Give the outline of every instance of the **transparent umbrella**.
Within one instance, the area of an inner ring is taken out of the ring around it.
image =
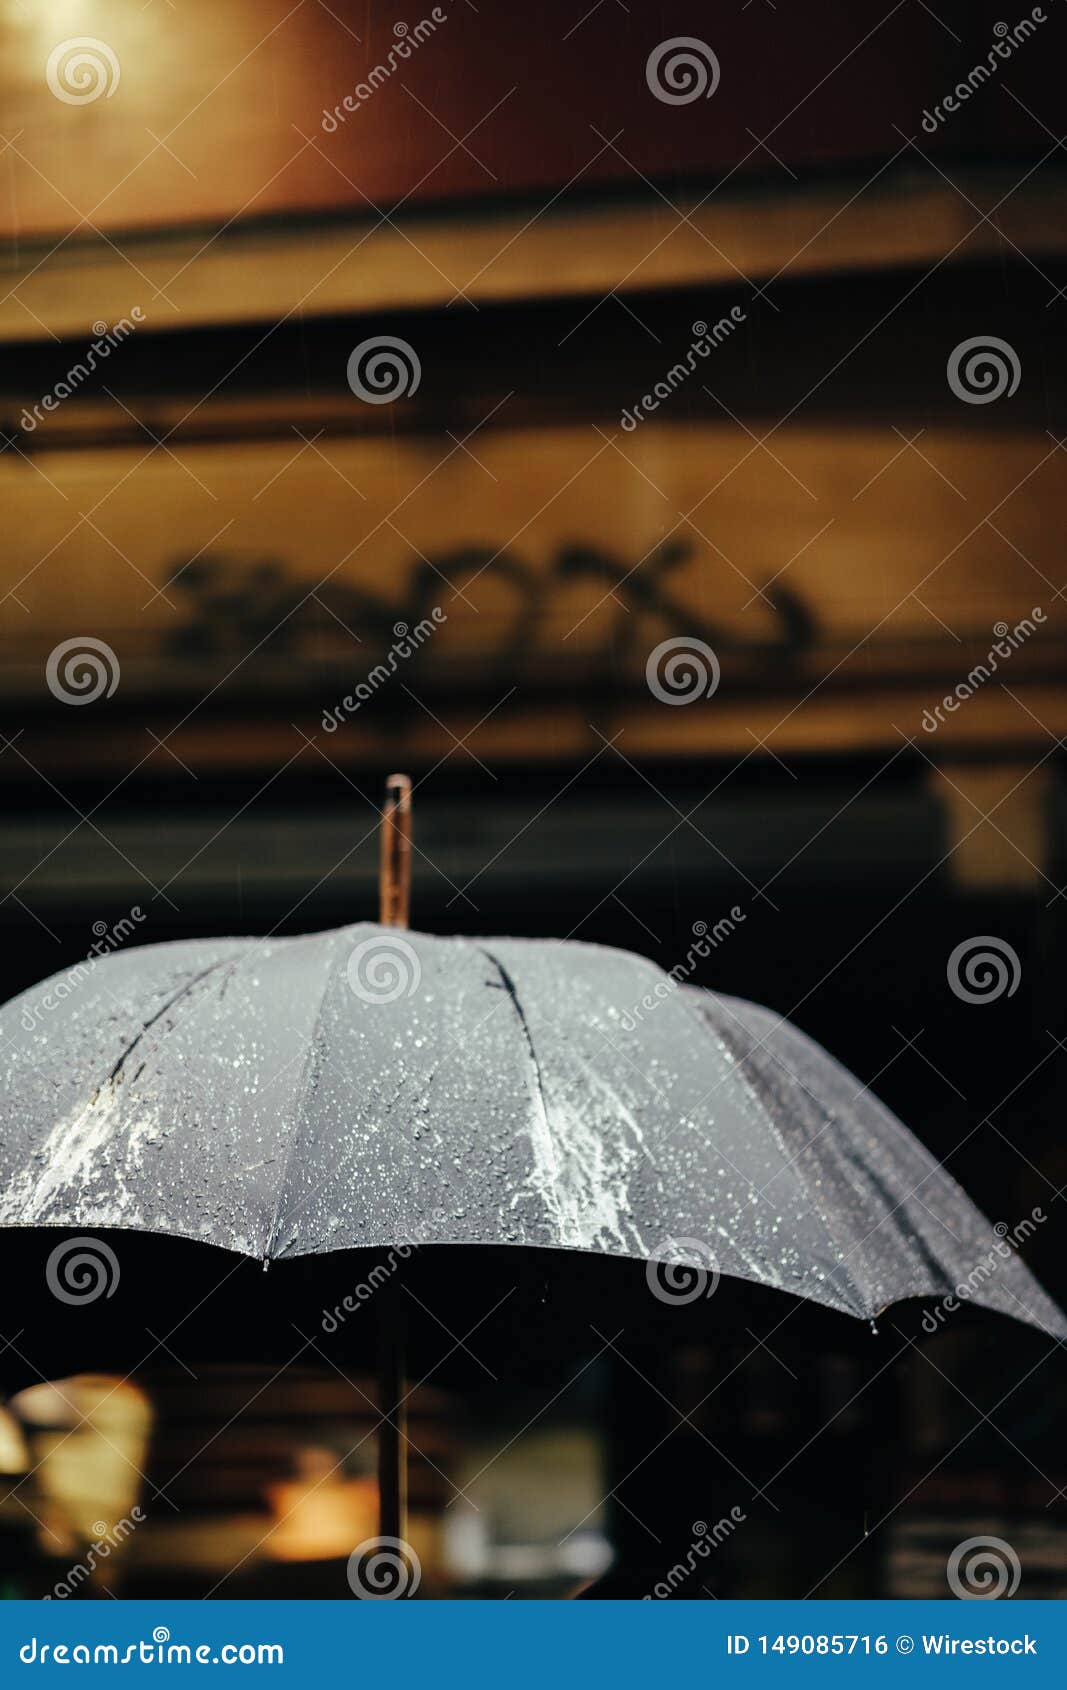
[[[744,1001],[680,986],[643,957],[582,943],[433,936],[407,931],[408,784],[392,782],[383,832],[382,920],[298,938],[182,941],[107,956],[61,992],[58,979],[34,988],[0,1010],[0,1225],[132,1230],[191,1239],[268,1261],[396,1245],[532,1247],[652,1262],[668,1289],[683,1274],[756,1282],[867,1320],[900,1299],[968,1294],[972,1301],[1067,1339],[1067,1322],[994,1227],[917,1139],[835,1059],[775,1014]],[[398,1443],[387,1425],[384,1509],[396,1534]],[[384,1395],[399,1402],[402,1363],[397,1325],[391,1322]]]

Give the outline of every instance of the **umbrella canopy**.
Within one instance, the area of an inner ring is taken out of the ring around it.
[[[266,1260],[392,1244],[528,1246],[658,1261],[748,1280],[869,1319],[894,1300],[957,1294],[1066,1338],[1067,1323],[1002,1236],[902,1124],[831,1057],[770,1010],[680,985],[642,957],[581,943],[444,938],[361,924],[302,938],[175,942],[112,955],[35,987],[0,1010],[0,1225],[136,1229],[191,1238]]]

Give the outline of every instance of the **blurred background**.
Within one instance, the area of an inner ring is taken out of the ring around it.
[[[386,772],[406,768],[415,782],[414,924],[429,931],[574,936],[683,966],[698,922],[715,938],[692,980],[767,1003],[823,1042],[898,1112],[996,1221],[1042,1214],[1024,1255],[1055,1296],[1064,1297],[1067,621],[1063,556],[1067,198],[1060,122],[1064,11],[946,3],[542,4],[533,15],[491,0],[418,8],[345,0],[2,0],[0,697],[2,995],[108,949],[200,934],[302,932],[376,914],[376,815]],[[601,1577],[638,1596],[687,1563],[671,1595],[946,1595],[945,1558],[963,1538],[993,1532],[1019,1553],[1023,1595],[1067,1595],[1061,1348],[1007,1321],[954,1318],[919,1343],[838,1330],[810,1345],[783,1300],[765,1326],[724,1343],[561,1363],[535,1383],[485,1378],[467,1392],[430,1381],[412,1397],[412,1530],[428,1595],[566,1595]],[[7,1595],[52,1592],[75,1565],[74,1595],[349,1595],[344,1562],[376,1528],[373,1387],[311,1357],[278,1375],[234,1335],[230,1365],[160,1348],[134,1377],[42,1381],[11,1396],[0,1421],[0,1577]],[[679,706],[649,656],[670,640],[714,653],[719,685]],[[1006,972],[965,995],[950,959],[975,937],[994,941]],[[383,392],[359,347],[392,350]],[[17,1344],[18,1295],[9,1296],[4,1339]],[[690,79],[670,80],[680,40]]]

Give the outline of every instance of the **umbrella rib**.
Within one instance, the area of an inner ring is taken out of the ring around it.
[[[764,1095],[765,1085],[759,1072],[750,1065],[750,1052],[745,1051],[741,1038],[729,1028],[716,1022],[702,1002],[692,1006],[734,1058],[735,1070],[767,1122],[786,1164],[795,1172],[798,1184],[807,1197],[813,1214],[818,1217],[827,1238],[838,1257],[837,1269],[846,1284],[851,1286],[859,1305],[855,1312],[858,1318],[872,1319],[877,1311],[870,1304],[869,1294],[847,1263],[849,1253],[831,1225],[829,1217],[806,1176],[798,1155],[791,1157],[772,1108]],[[838,1294],[844,1299],[844,1286],[837,1286]]]
[[[513,978],[500,960],[484,945],[475,945],[476,949],[490,962],[498,974],[503,987],[509,997],[521,1026],[535,1075],[543,1120],[550,1139],[548,1101],[544,1081],[544,1077],[529,1023]]]
[[[514,981],[509,972],[494,954],[485,947],[480,945],[476,947],[491,963],[499,975],[504,988],[510,997],[523,1031],[535,1073],[543,1110],[547,1118],[547,1100],[541,1067],[529,1024]]]
[[[205,978],[232,960],[229,955],[213,963],[189,980],[148,1020],[144,1022],[140,1030],[119,1056],[108,1077],[108,1082],[114,1084],[130,1056],[150,1029],[171,1009],[194,989]]]
[[[288,1191],[288,1181],[297,1142],[306,1124],[302,1102],[305,1091],[304,1083],[314,1052],[323,1006],[330,981],[333,962],[333,947],[327,947],[327,960],[323,972],[322,985],[301,1066],[301,1080],[300,1084],[301,1106],[299,1118],[296,1122],[287,1148],[278,1186],[276,1203],[264,1247],[262,1260],[264,1269],[268,1267],[276,1240]]]

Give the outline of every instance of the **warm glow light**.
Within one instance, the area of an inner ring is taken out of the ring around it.
[[[355,1545],[373,1535],[377,1527],[377,1489],[373,1480],[366,1477],[347,1478],[340,1470],[333,1471],[337,1458],[327,1449],[311,1447],[298,1453],[296,1477],[268,1486],[267,1497],[277,1525],[264,1545],[273,1559],[285,1561],[321,1560],[348,1556]]]
[[[90,1542],[128,1516],[142,1493],[142,1478],[152,1417],[147,1396],[132,1383],[104,1375],[83,1375],[26,1388],[11,1399],[9,1407],[27,1429],[31,1446],[42,1524],[41,1547],[54,1554],[59,1546]]]
[[[6,1409],[0,1409],[0,1472],[11,1474],[25,1472],[29,1465],[29,1455],[23,1434],[17,1422]]]

